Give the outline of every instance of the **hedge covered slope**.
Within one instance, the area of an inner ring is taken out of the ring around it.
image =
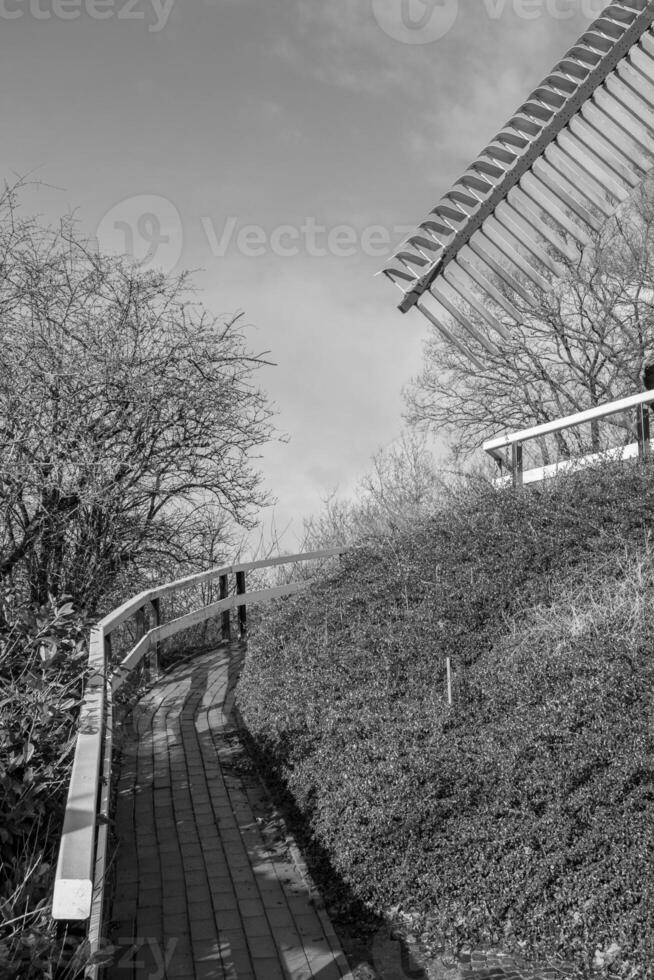
[[[625,976],[654,977],[654,870],[651,859],[654,848],[654,555],[648,542],[654,509],[654,467],[650,463],[625,467],[608,466],[527,492],[499,492],[480,481],[466,484],[444,500],[438,513],[409,534],[395,533],[347,555],[339,572],[303,597],[278,604],[253,635],[238,697],[241,711],[251,734],[310,822],[316,841],[329,853],[333,868],[355,894],[380,912],[398,905],[407,912],[424,912],[434,931],[455,943],[491,943],[540,955],[558,953],[586,967],[611,960],[613,970]],[[453,707],[445,699],[444,657],[453,658]]]

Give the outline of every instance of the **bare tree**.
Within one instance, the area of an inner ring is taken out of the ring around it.
[[[77,236],[72,221],[52,230],[21,216],[16,189],[9,189],[0,200],[0,308],[2,343],[0,350],[0,574],[27,582],[34,601],[66,592],[92,608],[109,584],[128,569],[147,577],[194,554],[210,527],[215,551],[216,532],[226,540],[230,521],[250,527],[265,496],[251,461],[252,452],[271,437],[271,410],[253,378],[265,359],[248,351],[239,317],[215,318],[194,299],[186,275],[174,278],[141,271],[123,260],[99,254]]]
[[[572,262],[556,255],[566,274],[542,292],[527,281],[521,283],[532,299],[529,305],[520,295],[505,293],[522,316],[520,325],[511,325],[511,339],[492,338],[498,353],[491,353],[474,341],[469,346],[484,367],[478,368],[434,332],[426,344],[424,368],[407,392],[409,422],[448,434],[456,453],[466,453],[479,448],[482,440],[500,432],[546,422],[642,390],[642,368],[654,354],[654,182],[645,183]],[[596,451],[629,437],[632,420],[618,417],[609,423],[593,426],[588,434],[576,428],[538,445],[542,462],[590,448]],[[473,310],[462,310],[481,331],[488,332]]]
[[[305,520],[303,548],[307,550],[353,543],[386,534],[395,529],[409,527],[419,517],[433,512],[442,496],[445,483],[424,435],[409,431],[403,433],[399,440],[374,454],[370,471],[361,480],[352,499],[343,498],[334,493],[325,500],[321,512]]]

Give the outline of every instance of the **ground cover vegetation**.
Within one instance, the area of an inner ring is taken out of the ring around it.
[[[433,512],[401,527],[372,525],[335,572],[305,595],[281,602],[254,630],[238,695],[239,710],[269,770],[283,784],[306,823],[317,852],[328,855],[333,873],[349,894],[377,912],[413,915],[428,942],[500,947],[536,957],[557,955],[574,962],[582,974],[597,968],[624,977],[652,977],[654,879],[650,860],[654,839],[653,627],[654,553],[650,534],[654,502],[654,463],[608,464],[520,492],[500,491],[478,474],[441,487]],[[453,705],[446,704],[445,657],[453,666]]]
[[[265,356],[250,352],[240,317],[214,318],[198,300],[187,277],[167,277],[102,254],[81,236],[71,219],[52,229],[22,211],[20,184],[0,194],[0,307],[3,343],[0,352],[0,978],[70,978],[76,973],[75,937],[55,932],[49,914],[55,861],[69,777],[91,624],[129,595],[154,584],[233,559],[239,533],[254,525],[265,496],[251,455],[271,437],[271,412],[255,380]]]

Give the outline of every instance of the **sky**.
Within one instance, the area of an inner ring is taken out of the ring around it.
[[[204,305],[217,314],[242,312],[250,346],[276,363],[260,372],[259,381],[277,410],[276,426],[285,439],[266,447],[257,463],[276,505],[262,516],[288,551],[301,539],[303,518],[317,513],[332,491],[348,496],[368,469],[371,456],[398,438],[403,428],[403,389],[419,371],[428,325],[417,312],[398,313],[399,290],[377,273],[388,255],[430,209],[600,11],[603,0],[143,0],[0,0],[0,174],[5,181],[28,176],[42,184],[29,190],[24,205],[48,222],[74,211],[83,234],[96,238],[103,249],[131,254],[136,261],[174,273],[191,268]]]

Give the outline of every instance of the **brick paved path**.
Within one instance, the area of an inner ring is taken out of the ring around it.
[[[109,938],[115,949],[104,975],[114,980],[160,980],[164,978],[247,980],[337,980],[352,976],[329,920],[283,842],[271,839],[265,818],[270,812],[259,782],[238,763],[239,752],[230,715],[242,650],[236,645],[201,656],[166,675],[136,706],[126,722],[116,810],[116,834],[119,840]]]

